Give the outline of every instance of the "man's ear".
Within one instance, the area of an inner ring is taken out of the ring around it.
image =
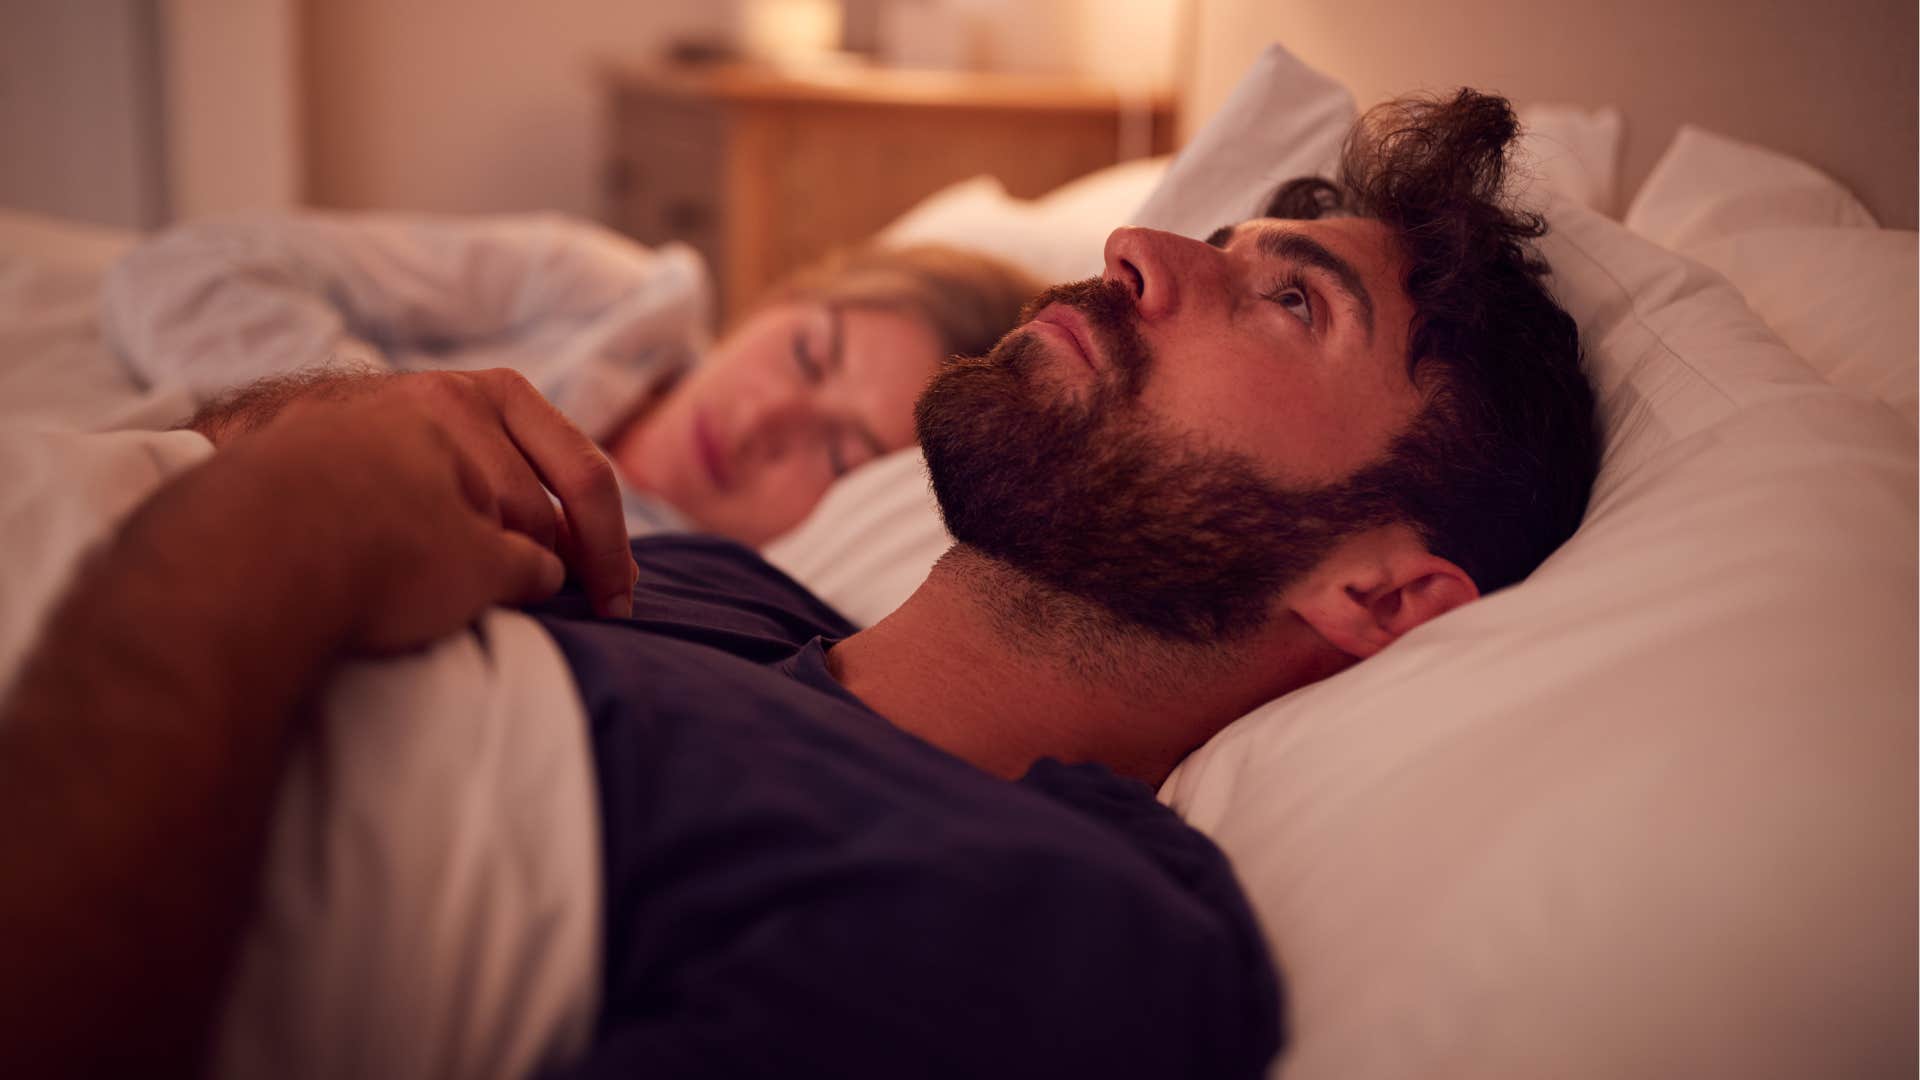
[[[1288,607],[1332,646],[1358,659],[1370,657],[1418,625],[1479,597],[1478,588],[1468,574],[1455,564],[1430,552],[1412,529],[1396,524],[1349,537],[1286,593]]]

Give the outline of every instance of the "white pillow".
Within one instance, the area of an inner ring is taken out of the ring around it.
[[[1201,239],[1219,227],[1259,216],[1273,191],[1283,182],[1303,175],[1329,175],[1337,164],[1339,152],[1356,114],[1352,96],[1345,88],[1306,66],[1278,45],[1268,46],[1257,58],[1219,110],[1181,152],[1130,223]]]
[[[1137,208],[1165,171],[1168,158],[1147,158],[1111,166],[1075,180],[1034,201],[1009,196],[998,179],[984,175],[961,181],[924,199],[884,229],[877,238],[883,244],[898,246],[920,243],[941,243],[971,248],[1006,259],[1046,282],[1078,280],[1098,273],[1103,265],[1104,244],[1108,234]]]
[[[1581,325],[1606,425],[1607,457],[1586,524],[1533,578],[1421,628],[1376,658],[1243,718],[1180,766],[1162,795],[1230,853],[1268,930],[1287,983],[1294,1038],[1285,1077],[1518,1077],[1910,1075],[1913,1070],[1915,595],[1915,471],[1911,436],[1884,410],[1826,387],[1764,330],[1725,283],[1588,212],[1561,204],[1544,247],[1560,298]]]
[[[1683,248],[1683,253],[1720,272],[1743,294],[1748,304],[1781,339],[1831,384],[1873,396],[1904,417],[1909,425],[1920,426],[1920,269],[1920,235],[1913,231],[1852,228],[1771,228],[1746,232]]]
[[[913,446],[865,464],[832,486],[802,524],[763,548],[761,555],[834,607],[858,626],[871,626],[898,607],[925,580],[933,564],[952,542],[938,513],[919,448]]]
[[[1920,425],[1920,246],[1913,231],[1871,229],[1872,218],[1848,191],[1810,166],[1786,156],[1694,128],[1682,129],[1638,195],[1628,225],[1725,275],[1767,325],[1828,382],[1876,397],[1905,417],[1910,425]]]
[[[1623,220],[1630,229],[1674,250],[1754,229],[1777,227],[1874,227],[1877,223],[1864,206],[1846,189],[1807,163],[1690,125],[1683,125],[1642,185]]]
[[[1611,106],[1592,109],[1576,105],[1534,104],[1517,110],[1522,130],[1516,172],[1524,199],[1530,189],[1540,189],[1539,200],[1551,193],[1610,216],[1614,215],[1622,118]]]
[[[1543,251],[1556,268],[1555,291],[1581,325],[1607,432],[1606,462],[1583,530],[1528,581],[1427,625],[1376,658],[1243,718],[1179,767],[1161,794],[1230,853],[1269,934],[1288,987],[1293,1044],[1277,1069],[1287,1077],[1788,1076],[1913,1072],[1915,593],[1915,469],[1912,439],[1883,409],[1828,388],[1766,331],[1722,280],[1579,207],[1556,202]],[[1248,175],[1246,191],[1187,211],[1186,221],[1214,220],[1266,186]]]

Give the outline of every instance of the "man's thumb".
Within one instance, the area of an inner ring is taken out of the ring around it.
[[[515,532],[502,530],[497,533],[500,556],[500,564],[495,580],[495,602],[512,605],[534,602],[551,596],[560,589],[565,577],[565,566],[554,553],[525,535]]]

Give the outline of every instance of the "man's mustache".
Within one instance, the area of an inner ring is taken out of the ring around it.
[[[1023,327],[1048,306],[1058,304],[1075,309],[1086,319],[1096,340],[1095,346],[1118,376],[1118,392],[1124,400],[1138,397],[1154,358],[1139,332],[1138,316],[1132,291],[1122,282],[1095,277],[1049,287],[1027,303],[1021,312],[1020,322]]]

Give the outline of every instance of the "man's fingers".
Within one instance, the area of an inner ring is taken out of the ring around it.
[[[439,435],[441,444],[452,459],[462,494],[469,506],[491,523],[499,524],[501,512],[494,486],[476,462],[449,436],[436,427],[434,432]]]
[[[524,534],[549,550],[566,551],[560,544],[558,512],[536,473],[511,445],[500,445],[498,453],[489,464],[499,508],[499,520],[505,527]]]
[[[435,421],[453,445],[470,458],[473,472],[463,472],[462,483],[475,507],[508,528],[526,534],[547,548],[557,548],[557,513],[539,477],[507,429],[506,420],[497,403],[497,395],[485,379],[465,373],[425,372],[400,377],[404,393]]]
[[[574,570],[601,614],[625,615],[630,612],[634,567],[628,547],[618,487],[612,467],[597,447],[515,372],[480,373],[509,433],[545,484],[560,500],[573,542],[570,555]]]
[[[554,553],[523,534],[509,531],[497,532],[498,563],[490,589],[490,602],[510,605],[534,602],[551,596],[560,589],[565,577],[565,569],[561,561]]]

